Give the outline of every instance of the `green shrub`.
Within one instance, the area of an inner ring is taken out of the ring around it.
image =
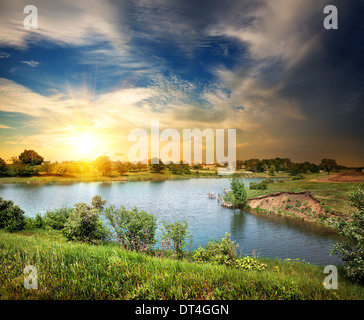
[[[194,260],[199,263],[211,263],[236,268],[251,270],[265,270],[266,265],[259,262],[254,258],[248,257],[238,258],[236,249],[240,246],[230,239],[230,236],[227,232],[224,237],[220,240],[216,239],[209,241],[205,248],[200,247],[199,249],[194,252],[193,257]]]
[[[0,229],[4,227],[7,231],[12,232],[18,231],[24,229],[26,223],[24,215],[24,211],[20,209],[20,207],[16,205],[10,200],[5,200],[0,197]]]
[[[114,235],[121,246],[129,250],[142,251],[149,250],[152,245],[155,244],[155,233],[157,226],[157,220],[155,216],[144,211],[139,211],[136,207],[128,211],[123,205],[118,209],[113,205],[103,211],[106,217],[114,231]]]
[[[250,190],[266,190],[267,188],[267,184],[265,183],[261,183],[251,182],[250,185]]]
[[[62,230],[62,232],[68,240],[79,241],[89,243],[98,243],[105,239],[108,235],[108,231],[103,224],[103,222],[98,218],[99,211],[94,207],[88,205],[84,203],[76,203],[74,209],[68,218]]]
[[[99,195],[95,195],[92,199],[92,203],[91,201],[92,206],[98,210],[103,210],[104,208],[105,203],[106,205],[107,200],[103,200],[101,196]]]
[[[172,248],[174,252],[178,259],[182,258],[183,254],[183,249],[186,244],[185,239],[190,236],[190,232],[188,230],[188,223],[184,220],[183,222],[179,222],[171,223],[173,222],[162,221],[162,233],[161,238],[162,242],[162,246],[166,248]]]
[[[47,210],[45,214],[43,219],[45,224],[53,229],[58,230],[62,230],[64,227],[66,222],[71,214],[73,210],[73,208],[67,207],[62,207],[62,208],[50,210]]]
[[[292,180],[299,180],[304,179],[304,176],[301,174],[297,175],[296,175],[292,177]]]
[[[24,218],[26,219],[26,224],[25,229],[45,229],[46,224],[45,224],[44,220],[41,215],[37,214],[35,217],[35,218],[28,217]]]
[[[274,180],[270,178],[265,178],[267,179],[264,179],[261,183],[267,184],[274,183]]]
[[[349,203],[354,209],[350,216],[350,220],[339,220],[336,225],[340,235],[345,237],[343,242],[337,243],[331,248],[331,254],[341,254],[342,259],[345,263],[346,272],[348,277],[357,282],[364,283],[364,189],[363,186],[351,194],[349,198]]]
[[[234,206],[240,208],[244,207],[247,202],[248,199],[246,190],[244,184],[243,180],[237,178],[233,178],[231,179],[230,180],[230,187],[232,191],[233,195],[232,202]]]

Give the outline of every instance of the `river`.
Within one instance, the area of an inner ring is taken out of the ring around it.
[[[162,220],[178,221],[187,220],[193,239],[191,250],[196,249],[200,246],[205,246],[209,240],[223,237],[227,231],[239,245],[238,251],[246,255],[252,255],[253,251],[263,257],[279,258],[284,259],[288,258],[293,259],[299,258],[311,263],[320,265],[337,264],[341,262],[338,256],[330,256],[329,251],[331,245],[338,241],[338,237],[332,232],[314,225],[287,217],[250,213],[243,210],[223,208],[214,200],[207,198],[209,192],[221,193],[223,188],[229,188],[230,179],[202,179],[106,183],[102,182],[72,183],[20,184],[0,184],[0,197],[7,200],[11,200],[25,211],[27,216],[33,217],[38,213],[42,215],[50,208],[58,208],[64,206],[72,206],[78,202],[85,202],[90,204],[93,196],[98,194],[108,201],[106,205],[114,204],[118,206],[123,205],[129,208],[135,207],[144,210],[157,216],[159,228]],[[263,179],[243,179],[247,187],[252,180],[258,182]]]

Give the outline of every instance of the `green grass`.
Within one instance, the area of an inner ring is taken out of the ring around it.
[[[265,271],[252,271],[231,269],[227,267],[193,263],[186,260],[178,261],[167,258],[159,258],[123,250],[113,243],[98,246],[67,242],[58,232],[34,229],[17,233],[10,233],[0,230],[0,299],[171,299],[175,300],[198,299],[226,299],[230,300],[249,299],[364,299],[364,287],[348,282],[342,274],[343,270],[339,267],[339,288],[335,290],[327,290],[322,286],[325,275],[321,266],[310,265],[302,262],[282,261],[271,259],[259,259],[268,265]],[[35,265],[38,270],[38,289],[26,290],[23,286],[24,277],[23,270],[26,265]]]
[[[205,171],[199,171],[199,175],[191,169],[191,174],[172,174],[169,170],[159,173],[147,171],[137,171],[129,172],[124,175],[101,176],[97,171],[92,171],[88,173],[83,173],[70,176],[38,175],[39,176],[23,177],[0,177],[0,183],[4,184],[9,183],[56,183],[61,182],[65,183],[82,182],[96,182],[101,181],[105,182],[118,181],[145,181],[172,180],[195,178],[215,177],[219,178],[220,176],[216,175],[215,172]]]
[[[253,190],[247,189],[248,193],[248,198],[279,192],[295,192],[310,191],[313,196],[319,200],[327,211],[341,214],[348,215],[352,209],[348,203],[348,198],[350,194],[358,188],[360,184],[356,183],[337,183],[315,182],[309,180],[321,178],[327,176],[327,173],[316,174],[304,175],[304,179],[298,180],[292,180],[292,178],[288,178],[284,183],[273,183],[266,185],[269,187],[265,190]]]

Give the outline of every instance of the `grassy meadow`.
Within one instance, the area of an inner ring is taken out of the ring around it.
[[[201,300],[212,299],[237,300],[243,299],[262,300],[282,300],[286,299],[323,300],[339,299],[344,300],[364,299],[364,287],[350,282],[343,276],[343,269],[339,268],[339,286],[337,290],[326,290],[322,284],[325,277],[322,266],[311,265],[301,261],[267,259],[257,258],[268,266],[265,270],[257,271],[234,269],[224,266],[193,263],[188,257],[181,261],[170,259],[162,254],[158,257],[124,250],[114,243],[106,243],[102,245],[93,245],[66,241],[60,233],[54,230],[31,229],[11,234],[0,229],[0,299],[105,299],[182,300],[197,299]],[[38,289],[25,289],[23,283],[25,276],[23,270],[26,265],[35,265],[38,270]]]

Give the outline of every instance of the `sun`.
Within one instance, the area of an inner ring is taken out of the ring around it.
[[[79,155],[85,157],[89,157],[99,152],[100,142],[98,138],[92,133],[79,133],[77,136],[73,137],[73,145]]]

